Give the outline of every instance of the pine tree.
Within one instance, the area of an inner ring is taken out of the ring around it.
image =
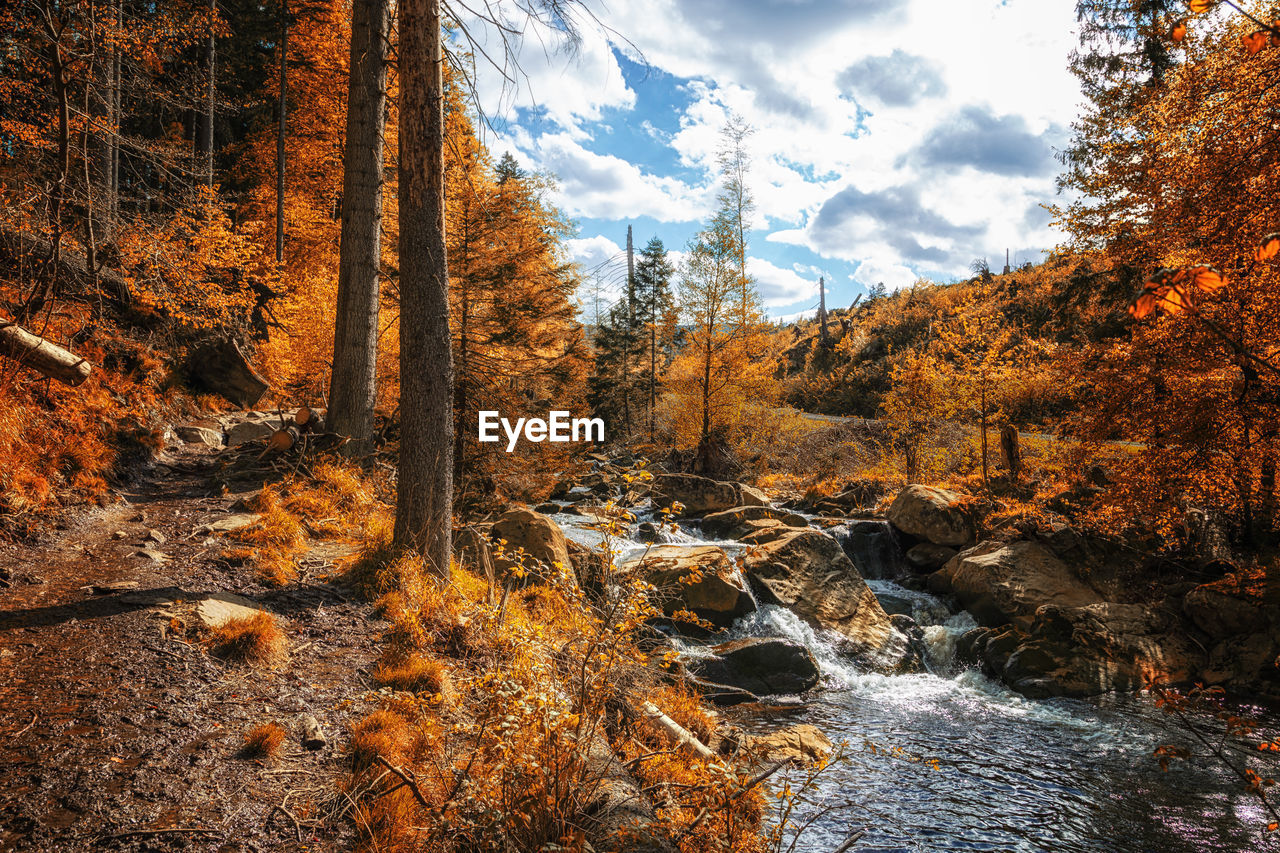
[[[656,406],[660,351],[664,345],[669,346],[674,332],[674,304],[671,289],[671,278],[676,270],[668,259],[665,247],[659,238],[653,237],[643,249],[635,269],[634,282],[637,320],[642,330],[647,330],[647,340],[642,357],[641,378],[647,386],[647,421],[649,436],[652,442],[655,426],[654,414]]]

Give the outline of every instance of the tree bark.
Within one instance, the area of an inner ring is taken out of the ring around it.
[[[333,363],[330,385],[328,419],[331,430],[352,437],[348,446],[353,454],[365,451],[373,433],[375,403],[384,155],[383,142],[387,94],[387,49],[390,27],[390,0],[356,0],[353,7],[341,224],[340,252]]]
[[[279,64],[278,118],[276,162],[276,219],[275,248],[277,265],[283,264],[284,252],[284,200],[286,159],[285,152],[287,117],[287,79],[288,21],[288,0],[281,0],[280,17],[280,28],[281,34]]]
[[[202,117],[203,127],[202,153],[206,170],[205,185],[211,189],[214,185],[214,117],[216,101],[216,49],[215,24],[217,12],[216,0],[210,0],[209,5],[211,18],[207,42],[207,81],[206,108]]]
[[[400,321],[401,435],[394,542],[400,547],[421,552],[428,567],[443,577],[449,577],[451,552],[453,420],[452,409],[453,370],[449,314],[448,271],[445,249],[443,128],[443,81],[440,0],[403,0],[400,6],[400,97],[399,220],[401,227],[399,253],[401,310]]]
[[[23,365],[64,384],[75,386],[82,384],[92,372],[92,366],[82,358],[67,350],[25,330],[16,324],[0,320],[0,355],[18,361]]]
[[[1022,467],[1022,458],[1020,449],[1018,428],[1013,424],[1006,424],[1001,428],[1000,439],[1002,454],[1012,482],[1018,480]]]

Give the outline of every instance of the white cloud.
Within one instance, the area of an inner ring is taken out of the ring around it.
[[[662,224],[705,220],[713,207],[719,129],[730,112],[741,113],[757,129],[748,144],[753,160],[750,184],[757,206],[752,260],[769,307],[793,307],[817,295],[802,288],[799,272],[780,260],[783,246],[804,246],[823,258],[855,265],[857,282],[902,287],[921,274],[962,275],[973,257],[1048,247],[1060,239],[1035,206],[1054,199],[1052,146],[1060,145],[1081,97],[1065,63],[1075,39],[1074,0],[975,0],[969,3],[939,3],[934,0],[586,0],[599,19],[633,44],[653,66],[683,81],[689,100],[671,134],[645,99],[642,80],[629,87],[603,37],[586,37],[578,65],[568,66],[562,55],[545,62],[539,40],[526,38],[519,54],[529,76],[513,103],[544,107],[543,124],[517,124],[506,138],[523,160],[560,174],[558,202],[571,215],[616,222],[649,215]],[[682,173],[669,173],[656,162],[629,162],[611,151],[598,122],[612,110],[622,111],[650,140],[667,147]]]

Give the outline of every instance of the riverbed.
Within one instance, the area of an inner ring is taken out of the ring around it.
[[[1029,700],[954,660],[954,640],[976,624],[971,616],[926,593],[909,590],[887,578],[868,581],[879,598],[906,604],[925,634],[928,673],[888,675],[860,670],[838,655],[830,642],[787,610],[767,605],[734,624],[729,637],[784,636],[809,647],[823,671],[823,688],[793,709],[757,714],[746,723],[760,731],[801,723],[815,724],[841,747],[841,754],[803,795],[802,815],[828,810],[806,829],[794,850],[831,853],[853,833],[863,832],[855,851],[1068,851],[1072,853],[1192,853],[1263,850],[1265,818],[1256,798],[1227,770],[1205,755],[1162,771],[1152,752],[1161,744],[1187,740],[1146,696],[1113,696],[1094,699]],[[569,538],[596,547],[602,538],[580,515],[555,515]],[[702,539],[695,522],[665,536],[670,545],[718,545],[733,553],[738,543]],[[855,559],[864,576],[875,578],[891,572],[866,561],[886,559],[873,552]],[[629,538],[610,543],[619,561],[647,547]],[[1240,709],[1261,716],[1268,729],[1280,721],[1256,708]]]

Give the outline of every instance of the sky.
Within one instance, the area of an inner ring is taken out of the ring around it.
[[[496,157],[508,151],[527,169],[547,171],[559,180],[552,199],[579,227],[566,248],[587,276],[586,297],[598,283],[606,294],[624,282],[626,226],[633,225],[637,251],[656,235],[676,258],[712,215],[720,177],[716,156],[726,118],[735,113],[750,123],[748,186],[756,202],[747,262],[770,317],[789,318],[816,310],[819,276],[826,280],[828,308],[847,305],[878,282],[893,290],[923,278],[946,283],[963,277],[978,257],[999,271],[1008,249],[1013,264],[1039,260],[1063,239],[1043,206],[1056,203],[1057,152],[1065,146],[1082,98],[1066,63],[1076,38],[1074,0],[583,0],[581,45],[571,57],[554,28],[529,24],[512,52],[519,74],[477,61],[475,88],[489,122],[482,135]],[[481,56],[502,56],[496,29],[469,23]]]

